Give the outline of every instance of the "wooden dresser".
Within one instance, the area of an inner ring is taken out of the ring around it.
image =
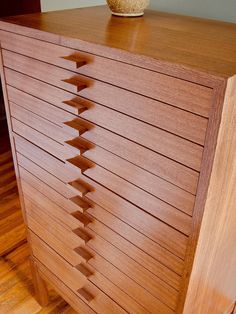
[[[92,314],[133,313],[169,314],[173,313],[198,314],[229,314],[233,309],[236,296],[236,188],[236,51],[236,25],[148,11],[143,18],[131,19],[112,17],[106,6],[8,18],[0,22],[1,68],[7,114],[24,217],[28,228],[28,237],[32,254],[32,266],[38,299],[44,305],[47,301],[45,282],[49,282],[78,313]]]

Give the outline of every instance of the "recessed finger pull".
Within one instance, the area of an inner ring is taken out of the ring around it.
[[[83,199],[79,196],[76,196],[70,199],[70,201],[71,201],[79,207],[79,210],[80,208],[82,212],[84,212],[90,208],[90,205]]]
[[[78,294],[84,299],[88,302],[90,302],[94,299],[93,295],[84,288],[82,288],[78,290]]]
[[[74,233],[82,239],[85,243],[85,244],[91,240],[92,238],[92,236],[86,232],[87,231],[82,228],[78,228],[72,231],[74,232]]]
[[[90,192],[90,191],[89,187],[85,184],[84,183],[82,180],[78,179],[79,180],[76,180],[72,182],[68,183],[70,187],[71,187],[77,191],[79,192],[81,197],[85,196],[86,194]]]
[[[93,221],[90,219],[91,218],[87,216],[79,211],[76,212],[72,213],[71,215],[75,218],[80,221],[83,226],[85,227]]]
[[[71,55],[69,56],[63,56],[62,58],[68,61],[74,62],[75,63],[77,68],[79,68],[85,65],[86,63],[86,61],[84,59],[77,55]]]
[[[63,101],[63,103],[72,107],[78,109],[78,114],[80,114],[89,108],[87,108],[87,107],[80,103],[74,100],[65,100],[67,101]]]
[[[92,167],[92,162],[90,162],[86,159],[80,156],[76,156],[76,157],[68,159],[66,162],[67,165],[70,165],[77,168],[82,172],[80,173],[84,173],[87,170]]]
[[[81,210],[83,212],[84,212],[90,208],[90,206],[83,198],[79,196],[75,196],[75,197],[70,198],[70,201],[77,205]]]
[[[88,130],[85,126],[81,125],[77,119],[73,119],[75,120],[65,122],[63,123],[63,127],[67,129],[69,130],[67,131],[71,131],[71,128],[76,129],[74,130],[78,131],[78,135],[82,135],[84,133]]]
[[[85,249],[87,248],[85,248],[81,246],[82,247],[78,247],[73,250],[87,263],[91,258],[92,260],[93,256]]]
[[[78,265],[77,264],[76,269],[80,272],[87,278],[91,277],[93,274],[92,270],[89,269],[88,266],[87,266],[83,263],[82,263]]]
[[[79,92],[86,88],[87,87],[86,83],[82,82],[78,77],[71,77],[73,78],[65,79],[62,80],[63,82],[73,86],[74,88],[75,86],[75,90],[73,89],[74,92]]]

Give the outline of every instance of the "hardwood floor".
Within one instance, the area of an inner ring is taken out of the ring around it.
[[[49,287],[50,302],[48,306],[42,309],[34,298],[34,294],[29,262],[29,251],[27,243],[25,243],[20,246],[0,259],[0,314],[37,314],[35,313],[43,314],[75,314],[76,312],[60,297]]]
[[[21,212],[15,175],[9,140],[8,136],[6,123],[1,120],[0,133],[0,199],[0,256],[5,255],[14,248],[26,241],[26,237],[25,228]]]
[[[0,314],[35,314],[37,313],[44,314],[48,313],[53,314],[75,314],[76,312],[60,297],[49,287],[50,301],[48,307],[41,308],[34,297],[33,286],[29,262],[29,250],[26,241],[26,234],[21,211],[13,164],[6,124],[1,121],[0,128]]]

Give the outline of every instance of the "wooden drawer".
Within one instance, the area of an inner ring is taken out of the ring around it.
[[[147,311],[156,313],[160,307],[160,302],[151,295],[156,295],[164,303],[173,308],[175,307],[177,291],[169,286],[164,282],[136,262],[120,252],[113,246],[93,232],[93,239],[87,243],[86,250],[91,257],[86,264],[88,269],[93,273],[98,272],[112,282],[136,301],[146,308]],[[44,228],[44,215],[40,208],[31,203],[26,198],[26,204],[28,208],[28,217],[30,229],[40,237],[60,255],[75,267],[84,261],[81,258],[77,257],[76,249],[74,250],[61,242],[60,237],[49,232]],[[145,279],[149,281],[149,284],[143,289]],[[103,285],[98,285],[99,288],[103,289]],[[146,291],[144,290],[151,290],[152,294]],[[120,303],[119,298],[116,302]],[[101,256],[105,255],[105,259]]]
[[[101,284],[103,281],[105,290],[110,288],[110,294],[112,294],[112,288],[115,289],[117,288],[113,285],[98,273],[92,274],[90,281],[84,276],[74,267],[61,257],[53,250],[41,240],[34,234],[31,231],[29,235],[33,254],[36,259],[40,261],[44,265],[54,274],[66,285],[79,297],[83,299],[94,310],[99,313],[111,313],[111,311],[117,313],[126,313],[126,311],[110,298],[101,290],[96,287],[98,281]],[[86,290],[86,296],[83,294]]]
[[[178,290],[180,275],[182,274],[183,266],[183,260],[157,244],[143,234],[134,229],[129,225],[122,221],[98,205],[90,201],[89,206],[86,210],[86,215],[92,216],[91,222],[92,224],[94,220],[99,221],[122,237],[121,239],[119,236],[119,242],[115,241],[114,245],[134,259],[137,259],[137,253],[138,255],[138,259],[142,265],[153,273]],[[72,206],[73,203],[69,206],[68,200],[23,168],[20,167],[20,175],[22,180],[22,184],[25,196],[30,199],[42,209],[45,207],[46,215],[48,215],[48,208],[51,208],[50,212],[60,224],[62,226],[63,221],[58,220],[57,211],[57,206],[61,207],[69,214],[77,213],[80,209],[79,206]],[[70,232],[70,239],[68,238],[68,246],[74,248],[81,244],[80,239]],[[48,225],[51,232],[55,229],[55,234],[63,235],[63,231],[57,230],[49,225],[52,223],[48,221],[44,226]],[[128,252],[127,248],[124,244],[124,241],[130,243]],[[101,236],[105,236],[106,234],[104,227],[103,229],[104,235],[100,232]],[[44,202],[40,199],[45,198]],[[59,213],[61,210],[59,207]]]
[[[72,152],[63,145],[62,144],[57,142],[51,138],[30,127],[29,126],[14,118],[12,118],[12,127],[14,132],[19,135],[31,142],[40,147],[62,161],[64,161],[73,156]]]
[[[202,154],[203,150],[201,146],[178,136],[127,116],[117,112],[111,111],[106,107],[86,101],[85,105],[89,108],[80,114],[81,117],[89,121],[112,131],[124,137],[127,137],[131,140],[185,165],[196,170],[200,169]],[[33,60],[32,66],[28,64],[30,59],[14,54],[14,58],[9,60],[9,64],[12,68],[23,72],[48,83],[73,92],[76,94],[77,87],[70,88],[74,85],[63,83],[62,79],[66,74],[68,78],[71,73],[63,73],[63,69],[53,66],[49,73],[52,73],[52,77],[45,71],[43,71],[43,66],[49,66],[43,63],[39,65],[37,60]],[[97,92],[94,88],[95,84],[84,89],[80,93],[86,93],[83,91],[90,91],[92,95],[97,95]],[[90,95],[84,95],[84,97],[91,100]],[[70,101],[71,99],[65,99],[62,101]],[[23,68],[18,69],[18,68],[21,64]],[[103,89],[103,93],[106,94],[106,90]],[[9,85],[12,82],[7,81]],[[5,59],[7,63],[7,55]],[[33,73],[26,73],[29,71]]]
[[[50,284],[59,295],[63,296],[63,298],[66,302],[72,306],[72,308],[82,314],[93,314],[97,313],[85,303],[82,299],[78,298],[76,294],[70,289],[47,268],[41,263],[37,260],[37,262],[34,258],[34,262],[36,262],[40,277],[46,281],[46,282],[50,282]]]
[[[176,185],[193,194],[195,194],[198,181],[198,173],[188,168],[165,157],[143,147],[137,144],[97,126],[94,129],[91,124],[87,123],[86,126],[91,128],[89,132],[85,132],[82,136],[87,139],[123,158],[124,159],[129,160],[134,164]],[[8,86],[10,100],[15,103],[20,105],[29,110],[34,110],[35,113],[39,115],[43,113],[50,122],[61,125],[63,122],[72,120],[75,117],[70,113],[78,114],[78,110],[70,106],[66,106],[61,102],[66,98],[65,91],[39,81],[37,81],[24,75],[10,70],[5,71],[7,72],[15,87],[20,88],[19,82],[23,79],[25,83],[23,87],[25,92],[35,96],[34,97]],[[71,137],[75,136],[78,134],[71,129],[70,128]],[[38,99],[43,95],[47,102]],[[55,106],[49,106],[50,102]],[[67,109],[69,112],[59,109]],[[82,119],[80,123],[85,122]],[[31,106],[33,102],[35,106]]]
[[[108,187],[117,194],[125,198],[151,214],[155,217],[160,219],[184,233],[188,235],[191,224],[191,217],[164,202],[125,180],[121,179],[122,171],[118,172],[116,175],[106,170],[98,165],[94,165],[94,167],[85,171],[83,174],[103,185]],[[69,188],[68,183],[75,181],[80,177],[80,171],[73,167],[69,173],[72,173],[72,176],[66,174],[67,170],[70,166],[66,166],[61,163],[32,144],[17,136],[15,136],[16,147],[18,154],[18,163],[23,167],[45,182],[67,198],[71,198],[77,194],[78,195],[80,191]],[[116,162],[112,165],[111,172],[115,168]],[[136,186],[142,180],[137,178]],[[93,189],[93,185],[87,187],[88,190]],[[144,182],[149,178],[145,178],[146,173],[144,171]],[[133,181],[132,176],[127,180]],[[60,170],[64,168],[64,173]],[[187,207],[182,206],[183,210]],[[99,152],[98,148],[95,153]],[[112,161],[112,155],[110,159]],[[51,176],[48,171],[52,174]],[[178,200],[177,195],[176,198]]]
[[[207,119],[201,117],[165,104],[160,108],[156,105],[149,106],[148,102],[153,101],[148,98],[144,98],[136,94],[133,94],[124,90],[120,90],[126,94],[121,100],[120,97],[114,98],[105,104],[105,106],[148,123],[192,141],[200,144],[204,143],[205,134],[207,122]],[[16,72],[10,69],[5,68],[7,80],[13,86],[30,94],[42,99],[42,98],[53,104],[71,112],[78,113],[75,108],[66,106],[63,101],[68,100],[75,97],[75,95],[67,91],[59,89],[54,86],[48,85],[41,81],[37,81],[33,78],[18,72]],[[77,101],[83,103],[92,104],[81,97],[77,96]],[[136,108],[136,98],[141,97],[139,108]],[[155,123],[151,121],[152,117],[161,121]],[[32,103],[28,105],[32,108]],[[23,80],[26,84],[22,84]],[[167,113],[163,113],[164,109]]]
[[[81,146],[92,148],[82,153],[85,157],[97,164],[95,167],[87,171],[86,174],[93,177],[99,175],[99,171],[103,173],[100,178],[101,179],[106,177],[106,175],[114,176],[103,169],[104,168],[129,181],[137,186],[139,186],[149,193],[170,204],[182,211],[190,215],[192,214],[193,207],[195,199],[193,195],[143,170],[97,146],[94,146],[89,143],[76,139],[75,143]],[[18,125],[14,130],[23,136],[24,136],[21,130],[25,128],[29,129],[30,124],[34,126],[34,130],[29,131],[28,138],[30,141],[32,131],[34,134],[36,130],[50,137],[49,139],[40,134],[43,142],[43,149],[47,146],[47,150],[49,153],[53,153],[57,147],[61,147],[62,152],[58,152],[60,148],[56,149],[56,157],[63,155],[65,156],[64,162],[68,158],[80,153],[78,148],[77,150],[75,144],[71,143],[72,147],[64,146],[64,142],[69,136],[63,128],[48,121],[47,115],[45,119],[34,114],[30,111],[26,110],[20,106],[11,103],[11,115],[17,119],[14,123]],[[141,199],[146,198],[141,194],[144,194],[151,199],[156,202],[156,206],[165,208],[166,213],[172,209],[160,201],[157,200],[143,191],[139,191],[139,195]],[[21,125],[18,120],[20,120],[29,127]],[[57,142],[53,145],[51,139],[53,139]],[[47,145],[49,141],[51,145]],[[73,149],[74,145],[75,145],[75,151]],[[128,183],[124,183],[125,185],[129,185]],[[131,187],[132,189],[136,189],[135,187]],[[54,149],[51,151],[51,146]],[[143,207],[140,203],[139,206]]]
[[[68,69],[72,70],[79,74],[98,79],[135,92],[184,109],[188,111],[196,113],[203,116],[208,116],[212,101],[212,89],[163,74],[137,67],[128,64],[78,51],[32,39],[2,31],[0,34],[2,47],[33,58],[37,58],[43,61]],[[105,93],[107,100],[111,93]],[[118,99],[122,100],[119,96],[118,91]],[[137,104],[139,99],[137,96]],[[68,58],[62,58],[63,56]]]
[[[146,212],[141,210],[138,207],[122,198],[94,181],[81,174],[80,180],[81,179],[82,186],[90,186],[91,190],[87,189],[86,196],[87,197],[113,213],[113,214],[136,228],[141,228],[142,232],[161,245],[181,258],[184,257],[187,241],[187,237],[181,233],[167,225],[161,221],[151,216]],[[20,156],[19,163],[28,170],[45,182],[53,187],[57,187],[62,194],[66,186],[61,186],[60,181],[48,174],[40,175],[37,170],[37,166],[22,156]],[[178,220],[173,216],[172,224],[178,223]],[[166,215],[166,220],[171,221],[172,217],[171,215]],[[67,196],[70,191],[66,192],[63,196]],[[77,194],[81,196],[81,191]],[[192,223],[190,219],[188,223]]]

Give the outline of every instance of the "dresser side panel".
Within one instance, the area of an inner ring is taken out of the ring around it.
[[[219,313],[227,313],[235,299],[236,295],[236,252],[235,248],[236,238],[236,213],[235,209],[236,203],[236,195],[235,191],[236,181],[236,105],[236,78],[235,76],[228,80],[216,147],[214,160],[208,190],[197,248],[185,303],[184,314]]]

